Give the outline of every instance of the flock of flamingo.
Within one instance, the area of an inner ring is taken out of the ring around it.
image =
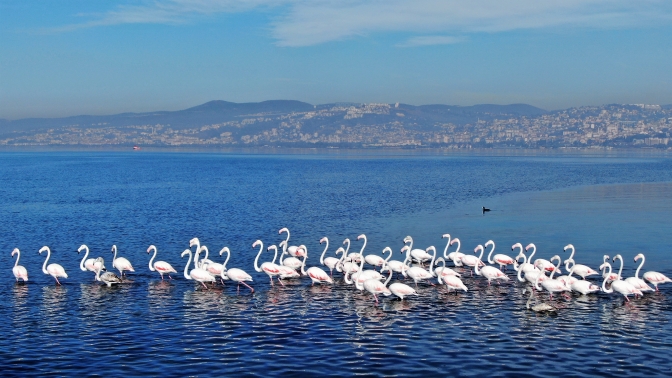
[[[406,254],[404,261],[390,260],[393,250],[388,246],[382,251],[382,255],[388,254],[387,258],[372,254],[364,255],[367,239],[364,234],[358,236],[357,240],[364,240],[359,252],[349,252],[351,241],[347,238],[334,253],[335,257],[325,257],[329,247],[328,237],[324,237],[319,242],[326,245],[320,257],[320,264],[329,269],[329,273],[317,266],[305,268],[308,253],[306,245],[289,246],[290,234],[288,228],[281,228],[278,234],[287,233],[286,239],[277,246],[272,244],[265,250],[273,252],[273,260],[258,264],[264,249],[263,242],[259,239],[252,244],[252,248],[259,248],[254,263],[254,270],[268,274],[272,286],[275,278],[284,287],[283,280],[308,276],[314,284],[333,284],[333,270],[343,273],[345,283],[372,294],[378,304],[378,295],[395,296],[403,300],[406,296],[417,295],[415,288],[400,282],[389,283],[395,273],[412,280],[417,289],[419,281],[434,285],[431,280],[436,279],[450,291],[468,291],[468,287],[462,281],[461,274],[479,275],[488,281],[488,286],[493,281],[507,281],[511,278],[504,272],[509,264],[513,267],[517,281],[530,283],[533,287],[526,307],[538,312],[557,311],[555,307],[545,303],[538,303],[530,307],[534,291],[547,291],[552,299],[554,294],[560,294],[569,299],[568,293],[575,292],[586,295],[600,291],[607,293],[621,293],[628,302],[628,295],[642,296],[644,292],[655,291],[645,281],[651,282],[657,292],[659,284],[672,281],[661,273],[650,271],[643,274],[643,280],[638,277],[645,260],[644,254],[635,255],[634,262],[641,260],[634,277],[622,279],[623,259],[619,253],[612,261],[620,260],[619,273],[614,273],[607,254],[599,268],[602,273],[602,286],[595,285],[585,278],[599,273],[588,266],[574,262],[575,247],[570,244],[564,247],[564,251],[571,250],[570,256],[563,262],[568,275],[561,275],[561,258],[557,254],[549,260],[533,259],[537,247],[531,243],[525,249],[521,243],[514,244],[510,250],[520,249],[515,258],[502,254],[493,254],[496,244],[491,240],[476,247],[473,254],[460,253],[460,240],[447,234],[442,235],[447,241],[442,257],[438,257],[434,245],[424,249],[413,249],[413,239],[408,235],[400,252]],[[228,254],[222,264],[210,260],[208,248],[200,243],[199,238],[193,238],[181,257],[189,256],[184,271],[184,278],[198,282],[208,290],[206,283],[216,284],[218,279],[223,285],[225,279],[237,282],[239,292],[241,283],[254,292],[248,283],[254,279],[240,268],[227,268],[231,253],[228,247],[222,248],[218,255]],[[102,257],[88,258],[89,248],[83,244],[77,252],[86,251],[80,263],[80,270],[93,272],[96,280],[110,286],[121,283],[126,271],[135,272],[129,260],[123,257],[117,257],[117,246],[112,246],[112,268],[119,270],[119,276],[105,268],[105,261]],[[171,279],[170,273],[178,273],[167,261],[155,261],[158,249],[152,244],[147,250],[147,254],[154,252],[149,261],[149,270],[158,272],[163,280],[165,274]],[[45,246],[38,251],[47,253],[42,269],[43,273],[52,276],[60,286],[59,278],[69,278],[64,268],[56,263],[48,264],[51,254],[49,247]],[[16,280],[28,281],[27,269],[19,264],[20,252],[16,247],[11,254],[17,256],[13,271]],[[489,246],[486,263],[481,259]],[[446,261],[451,261],[455,269],[446,266]],[[449,246],[457,245],[455,251],[449,252]],[[365,263],[374,268],[364,270]]]

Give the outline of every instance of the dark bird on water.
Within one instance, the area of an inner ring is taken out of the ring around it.
[[[489,208],[482,207],[482,211],[483,213],[491,211]]]

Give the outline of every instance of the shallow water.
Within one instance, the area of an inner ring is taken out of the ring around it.
[[[543,316],[525,310],[524,286],[513,281],[493,286],[464,272],[469,293],[449,294],[444,287],[420,285],[419,296],[402,301],[383,298],[377,307],[372,297],[343,284],[339,273],[334,286],[313,286],[305,279],[270,288],[266,275],[254,272],[252,242],[259,238],[269,245],[285,240],[276,230],[290,227],[292,244],[306,244],[310,253],[307,266],[319,264],[320,237],[330,237],[330,255],[346,236],[352,240],[351,252],[362,247],[356,236],[364,232],[368,238],[366,253],[378,253],[389,244],[399,260],[403,237],[410,234],[419,248],[435,245],[442,254],[446,232],[461,239],[464,253],[492,238],[497,244],[497,253],[508,253],[513,242],[537,244],[537,257],[567,256],[561,249],[570,242],[577,248],[575,259],[596,269],[603,255],[621,253],[625,259],[624,277],[634,274],[633,256],[642,251],[648,257],[643,271],[654,269],[672,277],[668,215],[672,206],[672,161],[664,158],[597,157],[413,156],[399,157],[269,156],[210,154],[48,152],[0,154],[1,249],[8,258],[0,259],[1,317],[0,363],[4,374],[42,375],[105,374],[197,375],[232,374],[277,375],[300,371],[316,375],[362,374],[367,375],[547,375],[670,375],[672,334],[669,323],[672,285],[624,305],[622,297],[605,294],[554,301],[561,309],[557,315]],[[195,235],[215,253],[225,245],[234,252],[228,266],[242,268],[254,277],[255,294],[229,283],[207,291],[178,274],[170,282],[147,270],[147,245],[156,244],[161,258],[181,271],[187,261],[178,257]],[[84,243],[111,268],[111,244],[136,267],[125,283],[111,289],[92,282],[93,274],[79,271],[76,249]],[[52,261],[63,265],[70,277],[59,287],[40,270],[44,258],[36,252],[43,244],[52,247]],[[22,250],[21,264],[28,269],[30,280],[26,285],[13,283],[9,254],[15,246]],[[493,210],[482,215],[481,205]]]

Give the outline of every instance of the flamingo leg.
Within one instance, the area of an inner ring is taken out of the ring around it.
[[[242,281],[239,282],[246,286],[251,290],[251,293],[255,292],[254,291],[254,289],[250,286],[244,282]]]
[[[54,276],[55,279],[58,285],[61,285],[57,277]]]
[[[378,303],[378,302],[376,294],[374,294],[374,298],[376,302],[377,305]]]
[[[278,280],[284,288],[285,284],[281,281],[280,277],[278,277]]]
[[[202,283],[201,281],[202,285],[205,287],[206,291],[208,288],[203,281]]]

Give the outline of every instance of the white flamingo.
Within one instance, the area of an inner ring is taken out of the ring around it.
[[[512,246],[512,251],[516,248],[520,248],[520,252],[516,257],[516,263],[520,258],[524,258],[523,264],[518,265],[517,269],[514,265],[514,269],[518,271],[522,269],[523,273],[530,271],[536,271],[538,270],[534,265],[529,262],[533,256],[536,250],[531,254],[529,258],[526,257],[524,248],[521,243],[517,243]]]
[[[280,266],[288,267],[296,270],[301,268],[302,262],[297,258],[290,255],[286,248],[286,242],[284,241],[279,244],[283,249],[280,258]],[[296,251],[297,255],[304,256],[305,258],[304,251]],[[285,254],[289,255],[289,257],[284,257]],[[271,262],[275,263],[275,259]]]
[[[285,253],[282,251],[280,259],[280,264],[276,264],[279,272],[278,276],[278,280],[281,284],[281,285],[285,286],[281,279],[294,278],[298,278],[301,276],[293,266],[289,266],[283,265],[284,261],[288,259],[283,260]],[[275,256],[277,256],[278,250],[277,246],[272,245],[267,248],[267,252],[268,251],[274,250],[274,257],[273,264],[275,261]],[[298,260],[292,256],[291,259]],[[307,256],[304,256],[304,260],[305,260]]]
[[[415,289],[405,284],[398,282],[394,282],[396,283],[389,284],[388,288],[392,294],[399,298],[403,301],[404,297],[412,295],[418,295]],[[391,278],[391,274],[385,283],[387,285]],[[389,270],[394,271],[394,269],[389,268]],[[390,248],[390,254],[393,252]],[[408,266],[405,263],[404,266]]]
[[[488,281],[488,286],[490,286],[492,280],[501,280],[508,281],[509,277],[500,270],[492,266],[483,266],[479,271],[477,263],[474,268],[476,274],[485,277]],[[474,251],[475,253],[480,250],[480,254],[478,259],[480,262],[484,252],[484,245],[478,245]]]
[[[205,270],[201,268],[196,267],[189,272],[189,267],[191,263],[192,259],[192,253],[191,249],[186,249],[181,255],[182,258],[188,253],[189,257],[184,270],[184,277],[189,280],[194,280],[200,283],[207,289],[209,288],[205,284],[205,282],[215,282],[215,277],[209,273]]]
[[[604,267],[609,270],[605,277],[602,286],[602,291],[606,293],[612,293],[615,291],[623,295],[629,303],[628,295],[643,295],[641,291],[630,284],[622,280],[618,279],[613,281],[610,289],[607,289],[606,286],[607,281],[612,272],[611,264],[605,261],[600,267],[600,271]]]
[[[317,283],[321,283],[325,282],[328,283],[333,284],[332,278],[322,269],[318,267],[311,267],[305,270],[305,265],[306,259],[304,256],[303,262],[301,268],[302,274],[306,275],[310,278],[312,282],[311,286]],[[307,257],[307,248],[305,245],[301,245],[299,248],[304,250]]]
[[[131,264],[126,258],[122,257],[117,258],[117,246],[113,244],[112,248],[113,256],[113,261],[112,266],[120,271],[120,274],[123,278],[124,274],[123,271],[127,270],[133,272],[134,272],[134,270]]]
[[[364,261],[368,264],[374,266],[374,271],[376,267],[381,267],[385,265],[385,259],[381,258],[383,257],[377,255],[369,254],[364,257]],[[363,235],[365,239],[365,244],[366,242],[366,236]]]
[[[303,257],[303,256],[298,249],[298,246],[289,246],[288,242],[289,242],[290,237],[290,233],[287,227],[280,229],[278,233],[281,234],[284,232],[288,233],[287,234],[287,238],[284,242],[283,253],[286,253],[293,257]]]
[[[604,263],[608,262],[610,257],[608,255],[604,255],[603,258],[603,263],[600,267],[599,269],[600,271],[601,269],[603,278],[607,278],[607,282],[610,283],[616,280],[620,280],[621,278],[618,274],[614,273],[610,272],[612,271],[607,272],[607,267]]]
[[[348,244],[344,251],[338,266],[337,265],[337,270],[341,272],[345,272],[349,271],[353,274],[359,271],[359,265],[354,262],[349,260],[348,256],[348,252],[350,247],[350,242],[349,238],[346,238],[343,243],[344,245]]]
[[[256,240],[252,245],[252,249],[259,245],[259,251],[255,259],[254,263],[254,267],[257,272],[262,272],[266,273],[269,277],[271,285],[274,286],[273,281],[273,276],[279,276],[281,273],[280,269],[278,265],[272,262],[265,262],[261,264],[261,266],[258,265],[258,261],[260,256],[263,251],[263,242],[260,240]],[[275,261],[277,257],[277,247],[276,247],[273,261]],[[284,283],[280,283],[284,286]]]
[[[201,251],[205,252],[205,257],[199,260],[199,267],[205,270],[210,274],[216,278],[218,276],[220,277],[220,281],[224,286],[223,277],[221,276],[222,268],[223,268],[222,264],[218,263],[208,259],[209,253],[208,247],[204,245],[199,248],[199,255]]]
[[[384,279],[384,276],[380,273],[374,270],[364,270],[363,267],[364,263],[364,259],[360,259],[359,262],[360,264],[357,271],[351,274],[352,279],[357,282],[362,283],[369,279],[374,279],[379,280]]]
[[[40,254],[45,251],[47,252],[47,256],[45,260],[43,265],[42,270],[44,274],[51,275],[56,281],[58,285],[61,285],[60,280],[59,282],[58,277],[67,278],[69,277],[62,266],[54,263],[47,265],[47,263],[50,257],[51,252],[48,246],[43,246],[39,251]]]
[[[485,266],[485,265],[480,258],[479,258],[474,255],[463,255],[460,260],[464,266],[469,266],[467,267],[473,268],[478,265],[481,266]],[[473,275],[473,272],[469,271],[471,272],[469,273]],[[458,238],[453,240],[458,240],[459,242]]]
[[[449,293],[451,290],[455,290],[456,295],[458,290],[463,290],[467,293],[468,289],[461,280],[460,278],[454,275],[443,275],[441,270],[446,269],[445,264],[445,259],[440,257],[435,262],[435,266],[442,262],[442,266],[436,269],[437,277],[439,284],[445,284]]]
[[[436,255],[436,250],[434,246],[429,246],[426,251],[429,252],[430,250],[434,252],[431,261],[429,271],[417,266],[410,267],[405,271],[402,274],[411,278],[414,282],[417,288],[418,281],[423,280],[429,280],[435,277],[431,270],[433,266]],[[410,252],[405,260],[406,264],[411,264]],[[430,282],[430,285],[435,285]]]
[[[321,255],[320,259],[320,263],[330,269],[330,276],[333,276],[333,270],[337,265],[341,259],[334,257],[324,257],[327,251],[329,246],[329,242],[327,237],[323,237],[320,241],[320,245],[324,242],[326,243],[325,247]],[[342,248],[338,248],[334,255],[338,255],[338,251],[344,251]]]
[[[559,275],[561,272],[559,269],[559,264],[557,267],[548,260],[544,259],[537,259],[533,261],[534,266],[542,270],[551,272],[556,271]],[[534,243],[530,243],[525,249],[527,251],[532,247],[533,251],[527,261],[532,261],[532,258],[536,252],[536,246]]]
[[[234,268],[226,269],[226,261],[222,268],[222,272],[220,272],[220,275],[238,283],[238,291],[239,293],[241,283],[250,289],[252,294],[255,290],[244,281],[248,281],[252,282],[253,278],[249,274],[242,270],[238,268]],[[224,247],[220,252],[220,257],[222,253],[227,252],[230,257],[230,252],[228,248]],[[228,256],[226,260],[228,262]]]
[[[365,235],[363,234],[362,234],[357,237],[357,241],[358,240],[364,239],[364,242],[359,252],[348,253],[347,258],[351,261],[356,263],[360,263],[362,261],[363,257],[363,252],[365,248],[367,243],[367,239]],[[349,249],[349,245],[348,243],[348,247]],[[362,268],[360,265],[360,269]]]
[[[381,268],[381,273],[385,271],[386,269],[390,269],[394,272],[398,274],[402,274],[403,276],[403,272],[407,270],[410,267],[403,262],[405,261],[391,260],[388,259],[392,257],[392,253],[390,248],[390,256],[389,255],[387,260],[386,258],[386,262],[385,267]],[[406,246],[401,250],[402,255],[407,248],[407,246]],[[383,252],[384,253],[385,249]]]
[[[377,279],[372,279],[370,278],[362,282],[356,279],[354,281],[356,288],[361,291],[365,290],[373,294],[377,305],[378,303],[377,294],[382,294],[389,297],[392,293],[386,286],[386,284],[381,282]],[[345,275],[345,281],[348,285],[354,283],[348,279],[349,271]],[[388,281],[391,277],[393,272],[390,269]]]
[[[177,271],[168,263],[164,261],[158,261],[154,262],[157,253],[157,249],[155,245],[150,245],[147,250],[148,255],[153,249],[154,252],[149,262],[149,267],[150,271],[155,271],[159,272],[162,280],[163,280],[163,274],[168,274],[169,279],[173,280],[169,273],[177,273]]]
[[[410,251],[409,256],[414,259],[421,264],[433,258],[426,250],[420,249],[413,249],[413,240],[411,236],[406,236],[403,241],[405,243],[409,243],[408,250]],[[430,268],[431,270],[431,265]]]
[[[575,291],[585,295],[600,291],[600,287],[586,280],[576,280],[570,284],[571,291]],[[575,267],[573,266],[569,274],[571,276]]]
[[[521,243],[515,243],[511,248],[512,252],[515,248],[519,248],[520,250],[518,255],[514,261],[514,270],[517,271],[518,271],[520,266],[518,264],[518,259],[522,254],[524,257],[524,248]],[[529,264],[530,267],[533,268],[532,264]]]
[[[630,284],[637,289],[643,292],[648,291],[654,291],[654,289],[649,286],[646,282],[641,279],[639,279],[636,274],[636,277],[630,277],[625,279],[624,281]],[[621,264],[619,269],[618,276],[621,277],[624,262],[621,255],[617,254],[613,259],[614,263],[618,258]],[[641,267],[641,263],[638,268],[637,273]]]
[[[643,274],[643,278],[650,282],[650,283],[654,285],[656,291],[658,291],[658,284],[660,284],[668,282],[672,282],[669,278],[662,274],[654,271],[649,271]],[[638,277],[639,270],[645,262],[645,256],[641,253],[635,257],[635,261],[641,257],[642,261],[636,272],[636,277]]]
[[[452,245],[456,243],[457,247],[456,251],[449,253],[448,252],[447,258],[451,259],[453,262],[455,266],[463,266],[462,260],[461,260],[465,255],[465,254],[459,251],[461,246],[461,241],[457,238],[450,240],[450,234],[446,234],[442,236],[445,237],[449,239],[448,245]]]
[[[524,282],[526,281],[532,284],[533,291],[535,288],[537,279],[544,280],[549,278],[543,272],[527,262],[528,260],[522,251],[521,251],[515,259],[523,258],[523,264],[520,265],[517,276],[519,282]],[[532,268],[525,270],[528,266]]]
[[[492,244],[492,248],[489,253],[487,259],[490,265],[496,263],[500,265],[500,269],[506,269],[506,265],[514,265],[514,260],[507,255],[503,254],[494,254],[494,258],[490,259],[495,249],[495,244],[493,240],[488,240],[485,244],[485,248]]]
[[[97,259],[92,258],[88,259],[87,258],[89,254],[89,247],[83,244],[78,249],[78,254],[83,250],[85,250],[85,254],[80,263],[80,270],[85,271],[90,271],[95,274],[98,268],[104,269],[104,268],[100,262],[97,262]],[[96,279],[94,275],[94,282]]]
[[[96,269],[96,274],[95,278],[96,280],[104,283],[109,287],[111,287],[113,283],[114,284],[118,284],[122,282],[120,278],[115,274],[111,272],[106,272],[101,275],[100,274],[100,273],[103,268],[99,266]]]
[[[566,298],[570,298],[563,292],[571,290],[569,286],[563,281],[557,279],[553,279],[556,270],[551,270],[551,276],[547,279],[541,280],[539,275],[535,283],[535,287],[537,290],[541,290],[540,283],[543,288],[550,293],[550,299],[554,298],[553,297],[553,293],[559,292],[566,296]],[[557,266],[559,266],[561,262],[561,258],[557,255],[554,255],[550,261],[556,260],[558,261]],[[534,264],[540,269],[544,269],[545,265],[542,261]]]
[[[570,262],[574,264],[573,270],[577,275],[582,277],[585,281],[586,277],[587,276],[600,274],[598,272],[585,265],[581,264],[575,264],[573,259],[575,252],[575,248],[572,244],[568,244],[568,245],[564,247],[564,251],[571,248],[571,253],[569,259],[565,260],[565,264],[566,270],[570,270],[569,266]]]
[[[11,254],[11,256],[17,255],[16,261],[14,266],[12,270],[17,282],[21,279],[25,282],[28,281],[28,274],[26,268],[20,265],[17,264],[19,264],[20,256],[20,251],[18,248],[14,248],[14,249]]]

